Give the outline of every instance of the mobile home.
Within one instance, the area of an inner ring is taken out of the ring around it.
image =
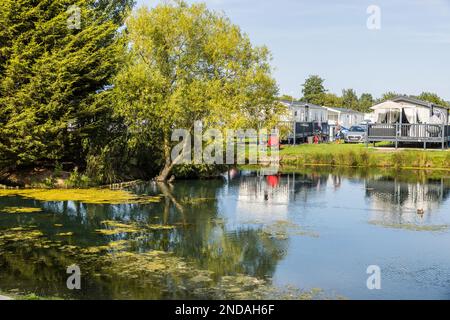
[[[450,136],[449,113],[449,108],[413,98],[405,96],[400,96],[376,105],[372,107],[375,123],[368,126],[367,143],[371,142],[386,141],[394,142],[396,147],[401,143],[422,143],[425,149],[428,144],[440,144],[442,148],[448,147]]]
[[[309,103],[283,100],[279,102],[283,104],[288,108],[288,114],[281,119],[282,122],[287,123],[292,127],[291,133],[288,137],[288,142],[293,144],[306,142],[308,138],[313,136],[318,133],[324,135],[328,135],[328,125],[327,121],[328,117],[328,112],[327,108]]]

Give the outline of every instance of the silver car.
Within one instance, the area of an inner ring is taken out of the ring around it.
[[[358,143],[365,142],[366,134],[366,129],[362,126],[352,126],[344,135],[344,142],[347,143]]]

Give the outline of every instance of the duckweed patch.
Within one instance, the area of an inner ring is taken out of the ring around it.
[[[124,190],[120,190],[98,189],[93,188],[89,189],[12,189],[0,190],[0,197],[15,196],[19,196],[36,200],[49,202],[64,201],[76,201],[89,204],[120,204],[124,203],[137,204],[153,203],[161,201],[161,197],[157,196],[139,196]]]
[[[379,226],[387,228],[395,229],[399,229],[411,231],[435,232],[444,232],[448,230],[449,229],[449,225],[424,225],[408,224],[404,224],[386,223],[375,221],[370,221],[369,223],[376,226]]]
[[[280,220],[272,224],[264,226],[261,231],[261,235],[274,239],[279,240],[285,240],[289,238],[289,236],[305,236],[314,237],[316,238],[320,236],[316,233],[311,231],[305,230],[298,225],[294,223],[288,221]]]
[[[189,262],[182,258],[178,257],[171,253],[156,250],[145,253],[122,252],[109,254],[102,257],[105,267],[103,271],[120,278],[137,280],[143,284],[154,284],[155,282],[166,283],[177,283],[176,290],[182,292],[188,291],[196,297],[201,298],[212,297],[215,299],[232,299],[236,300],[251,299],[280,299],[284,298],[297,299],[312,299],[317,297],[319,292],[313,291],[303,291],[299,289],[290,289],[289,291],[271,286],[269,281],[246,275],[239,274],[218,277],[211,271],[207,270],[197,269],[194,264]]]
[[[18,227],[0,231],[0,245],[3,245],[10,242],[28,241],[32,241],[37,239],[41,237],[43,237],[43,233],[40,231],[33,228]]]
[[[103,229],[97,229],[96,232],[103,235],[114,235],[124,233],[136,233],[154,230],[171,230],[175,228],[175,226],[168,225],[148,224],[140,224],[132,222],[128,223],[121,222],[108,220],[109,221],[102,221],[102,224],[107,228]]]
[[[127,224],[114,221],[102,221],[102,225],[103,225],[107,228],[103,229],[97,229],[96,232],[103,235],[114,235],[124,233],[137,233],[142,231],[143,230],[136,225],[138,224]]]
[[[114,241],[110,242],[106,245],[101,246],[89,247],[80,249],[83,254],[96,254],[109,251],[112,250],[116,250],[118,251],[127,249],[130,245],[130,241],[124,240],[117,240],[119,241]]]
[[[1,211],[10,214],[20,214],[35,213],[42,212],[42,209],[40,208],[28,207],[7,207],[0,210]]]
[[[33,228],[13,228],[0,232],[0,245],[12,241],[23,241],[20,247],[28,247],[49,249],[55,257],[58,256],[60,261],[66,264],[75,259],[85,272],[86,276],[102,281],[121,282],[131,286],[137,283],[140,287],[169,293],[182,296],[188,295],[195,298],[232,299],[313,299],[317,293],[292,288],[282,289],[272,286],[269,280],[242,274],[221,275],[206,269],[198,268],[196,262],[177,256],[173,253],[159,250],[153,250],[145,252],[134,252],[133,250],[136,239],[112,241],[104,245],[84,248],[74,245],[64,244],[60,241],[52,241],[48,239],[39,231]],[[111,221],[105,221],[105,226],[128,229],[129,225],[121,222]],[[31,262],[38,261],[39,257],[29,257]]]
[[[72,232],[68,232],[64,233],[59,233],[55,235],[62,237],[67,237],[72,236],[75,234]]]

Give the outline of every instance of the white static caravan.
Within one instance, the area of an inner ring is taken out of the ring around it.
[[[429,144],[440,144],[442,149],[448,148],[450,141],[449,108],[405,96],[401,96],[376,105],[371,108],[374,112],[375,123],[368,125],[366,143],[385,141],[394,142],[396,148],[401,144],[422,144],[425,150]]]
[[[375,119],[375,123],[382,124],[393,124],[397,123],[410,124],[449,124],[449,108],[441,106],[435,104],[404,96],[401,96],[376,105],[371,108],[374,112],[373,118]]]
[[[328,110],[324,107],[309,103],[282,100],[280,102],[288,108],[288,114],[281,117],[280,121],[286,124],[287,122],[292,128],[292,133],[287,139],[295,144],[299,141],[304,142],[308,139],[306,138],[313,136],[317,132],[328,133],[328,126],[327,122],[328,116]]]
[[[344,108],[332,107],[326,107],[328,111],[328,124],[334,126],[339,126],[343,127],[348,128],[352,126],[361,124],[364,120],[364,114],[355,110],[348,109]]]
[[[282,100],[281,103],[287,107],[289,111],[288,116],[285,120],[299,122],[313,122],[322,123],[327,121],[328,114],[328,110],[323,107],[309,103],[300,102],[292,101],[294,102]]]

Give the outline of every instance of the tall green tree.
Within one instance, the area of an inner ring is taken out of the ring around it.
[[[296,101],[298,100],[294,97],[290,95],[284,94],[278,97],[279,100],[292,101]]]
[[[342,98],[333,93],[326,93],[323,98],[322,104],[321,105],[332,107],[343,107],[343,102]]]
[[[204,4],[189,5],[182,1],[161,4],[152,9],[141,8],[128,20],[127,28],[131,45],[127,64],[123,71],[119,74],[115,83],[115,91],[119,115],[123,117],[129,131],[129,144],[134,145],[159,146],[163,161],[157,180],[165,181],[175,165],[171,158],[171,150],[175,143],[171,141],[171,135],[174,129],[192,129],[196,120],[202,121],[205,129],[213,127],[220,128],[252,128],[271,127],[276,124],[280,106],[275,101],[278,91],[275,81],[271,76],[270,55],[266,47],[254,47],[247,36],[224,16],[207,9]]]
[[[302,88],[303,100],[306,102],[315,104],[319,105],[323,105],[326,91],[324,85],[324,79],[323,79],[317,75],[311,75],[306,79],[304,85],[303,83]]]
[[[369,112],[374,103],[374,100],[372,94],[368,93],[362,93],[359,99],[359,111],[364,112]]]
[[[417,98],[421,100],[430,102],[438,105],[445,106],[450,106],[450,104],[442,98],[437,95],[438,94],[427,92],[422,92]]]
[[[346,108],[354,110],[359,110],[359,102],[358,97],[354,89],[343,89],[342,94],[343,106]]]
[[[395,92],[390,91],[383,94],[382,95],[377,101],[377,103],[381,103],[392,99],[401,95]]]
[[[2,0],[0,6],[0,159],[2,165],[23,166],[60,161],[70,161],[82,164],[92,142],[107,136],[105,118],[110,106],[103,103],[109,84],[120,66],[120,59],[126,46],[119,31],[132,4],[130,0]]]

